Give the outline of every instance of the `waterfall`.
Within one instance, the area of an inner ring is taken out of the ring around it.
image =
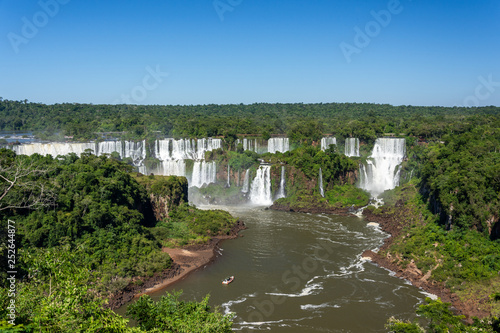
[[[36,143],[19,145],[14,148],[17,154],[30,155],[37,153],[41,155],[51,155],[55,157],[59,155],[66,155],[73,152],[79,156],[87,149],[91,149],[93,154],[100,156],[104,154],[110,154],[116,151],[120,156],[120,158],[131,158],[135,166],[142,166],[143,162],[146,157],[146,144],[145,140],[140,142],[126,141],[105,141],[97,143],[92,142],[84,143],[59,143],[55,142],[51,143]]]
[[[109,154],[109,155],[114,152],[117,152],[120,156],[121,159],[123,156],[123,151],[122,142],[120,141],[102,141],[104,142],[99,142],[97,146],[97,150],[96,154],[98,155]]]
[[[324,193],[323,182],[322,175],[322,171],[320,167],[319,172],[319,186],[320,194],[323,198],[325,196]]]
[[[170,148],[172,140],[170,139],[166,139],[164,140],[156,140],[155,143],[155,148],[154,150],[155,154],[155,158],[159,159],[161,161],[166,161],[171,159],[171,148]]]
[[[349,157],[358,157],[360,156],[359,151],[359,139],[357,138],[346,138],[345,143],[345,155]]]
[[[122,159],[130,158],[134,166],[138,167],[139,171],[144,174],[152,173],[160,175],[169,175],[186,176],[186,165],[185,160],[190,159],[196,162],[202,162],[205,158],[205,152],[217,149],[222,148],[222,140],[209,138],[197,139],[183,139],[177,140],[170,138],[169,139],[155,140],[152,155],[161,162],[155,170],[150,170],[143,164],[147,156],[147,146],[145,140],[137,142],[116,140],[114,141],[105,141],[97,143],[92,142],[84,143],[40,143],[24,144],[12,147],[17,154],[24,155],[31,155],[35,153],[43,155],[51,155],[55,157],[59,155],[66,155],[73,152],[79,156],[87,149],[91,149],[94,154],[98,156],[105,154],[111,154],[116,151]],[[191,181],[201,185],[215,182],[216,167],[214,162],[209,163],[198,163],[193,166],[193,170]]]
[[[227,171],[227,186],[229,189],[230,185],[230,167],[228,164]]]
[[[289,139],[287,138],[270,138],[268,141],[268,152],[271,153],[281,152],[282,153],[289,151]]]
[[[185,139],[175,140],[171,139],[172,149],[170,157],[170,158],[175,160],[194,159],[194,148],[190,139]]]
[[[321,151],[322,149],[324,151],[328,149],[330,145],[335,145],[337,144],[336,139],[335,137],[323,137],[321,140]]]
[[[167,161],[162,161],[159,168],[154,173],[154,174],[167,176],[172,175],[181,176],[185,176],[186,174],[186,167],[185,160],[165,160]]]
[[[279,191],[276,197],[276,199],[284,198],[286,197],[285,190],[285,168],[283,165],[281,168],[281,179],[280,184]]]
[[[205,152],[215,150],[219,148],[222,148],[222,140],[220,139],[204,138],[202,139],[198,139],[197,142],[195,154],[196,159],[201,160],[205,159]]]
[[[245,138],[241,139],[237,139],[235,143],[235,147],[236,147],[241,143],[245,152],[247,150],[252,151],[261,154],[266,153],[268,150],[268,145],[262,146],[257,139],[252,139]]]
[[[211,183],[216,183],[216,163],[214,162],[199,161],[195,161],[193,167],[193,171],[190,186],[202,187],[203,185],[207,185]]]
[[[256,138],[253,142],[251,139],[244,138],[243,141],[243,147],[244,151],[248,150],[256,152],[256,149],[257,145]]]
[[[74,153],[79,156],[88,149],[92,149],[92,153],[96,152],[96,143],[55,143],[37,143],[25,144],[14,146],[13,150],[20,155],[31,155],[37,153],[41,155],[52,155],[53,158],[59,155],[66,155],[70,153]]]
[[[360,187],[371,193],[374,198],[386,190],[392,189],[399,185],[399,178],[400,172],[399,167],[402,162],[405,155],[405,139],[387,138],[380,138],[376,140],[371,156],[366,165],[360,165],[360,172],[361,176],[360,183]]]
[[[193,139],[181,139],[177,140],[169,138],[171,139],[157,140],[155,143],[155,157],[161,160],[173,160],[190,159],[199,161],[200,160],[204,160],[205,156],[205,152],[214,150],[222,147],[222,143],[221,139],[204,138],[195,140]]]
[[[243,194],[244,193],[248,193],[249,191],[249,181],[250,169],[247,169],[245,174],[244,181],[242,189]]]
[[[181,139],[177,140],[170,138],[169,139],[157,140],[155,142],[154,156],[161,161],[161,165],[159,169],[156,173],[163,175],[169,175],[186,176],[186,169],[185,160],[189,159],[194,160],[193,169],[190,186],[202,186],[202,185],[216,182],[216,167],[215,162],[204,163],[205,156],[205,152],[214,150],[222,147],[222,143],[221,139],[204,138],[195,140],[193,139]]]
[[[272,205],[271,187],[270,170],[270,165],[261,165],[257,171],[257,173],[251,185],[250,192],[250,200],[253,204],[260,205]]]
[[[134,166],[139,166],[143,165],[143,162],[146,158],[146,142],[144,139],[142,142],[138,142],[126,141],[124,143],[125,145],[123,153],[122,158],[131,158],[133,162]]]

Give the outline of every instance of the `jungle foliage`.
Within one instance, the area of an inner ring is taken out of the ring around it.
[[[154,302],[149,295],[141,296],[138,301],[130,305],[127,310],[127,314],[138,322],[140,328],[145,331],[150,332],[177,332],[181,333],[202,332],[225,333],[232,332],[232,315],[223,315],[216,308],[215,312],[210,312],[209,299],[207,295],[201,302],[183,301],[178,299],[183,292],[175,292],[172,294],[168,293],[161,297],[159,301]]]
[[[275,157],[271,157],[271,161],[279,161],[286,164],[288,169],[296,171],[287,171],[287,177],[286,189],[287,197],[277,200],[276,204],[285,205],[292,209],[304,209],[308,207],[337,208],[343,208],[353,206],[363,206],[368,204],[370,198],[369,194],[355,186],[355,174],[359,168],[358,161],[354,160],[336,152],[336,147],[332,146],[324,151],[314,146],[301,146],[301,147],[283,154],[278,153]],[[321,170],[325,198],[321,197],[319,189],[319,178],[320,168]]]
[[[78,139],[87,140],[100,137],[100,133],[113,132],[126,138],[140,139],[158,135],[176,137],[204,137],[227,136],[235,139],[234,134],[258,134],[266,137],[272,134],[286,134],[296,142],[318,141],[323,133],[331,133],[338,137],[357,137],[364,141],[371,141],[387,133],[391,133],[428,138],[439,138],[443,135],[466,131],[480,124],[484,124],[492,116],[498,116],[500,109],[494,106],[478,108],[452,107],[393,106],[386,104],[372,104],[364,103],[274,104],[258,103],[254,104],[169,106],[153,105],[149,106],[137,105],[100,105],[69,103],[49,105],[24,101],[15,101],[0,99],[0,130],[21,130],[34,131],[48,138],[67,136],[73,136]]]
[[[433,210],[441,213],[442,217],[446,221],[448,230],[453,226],[466,229],[474,229],[488,233],[499,218],[500,204],[500,128],[487,125],[475,128],[468,132],[455,135],[448,135],[443,137],[444,144],[434,144],[428,148],[422,172],[423,187],[429,189],[430,201],[435,200],[438,204]]]
[[[392,317],[389,321],[386,327],[391,333],[432,333],[436,332],[449,333],[468,333],[477,332],[492,333],[500,331],[500,320],[496,318],[481,320],[475,319],[472,325],[467,325],[463,322],[464,316],[456,316],[450,309],[451,303],[445,303],[440,300],[433,300],[427,297],[426,304],[421,304],[416,312],[420,317],[425,319],[425,324],[421,323],[417,320],[413,322],[405,322]],[[423,326],[426,326],[426,330]]]
[[[231,316],[222,315],[219,311],[211,311],[207,296],[200,302],[183,302],[178,299],[179,294],[167,295],[155,304],[147,295],[128,308],[128,314],[139,321],[139,327],[131,327],[127,319],[104,307],[106,301],[97,293],[96,286],[99,282],[100,275],[81,262],[82,249],[71,250],[67,245],[48,249],[37,249],[21,250],[21,260],[28,274],[27,277],[17,282],[16,313],[15,326],[4,320],[9,312],[8,306],[11,298],[4,287],[0,289],[0,331],[5,332],[47,333],[86,332],[135,333],[146,332],[154,333],[169,332],[208,332],[219,333],[231,331]]]
[[[9,220],[14,221],[16,226],[14,243],[19,252],[16,258],[17,280],[17,331],[72,332],[105,331],[111,332],[140,331],[126,327],[127,320],[103,308],[105,297],[124,288],[136,278],[147,278],[170,267],[172,259],[161,249],[163,244],[179,238],[187,243],[193,240],[203,242],[218,234],[227,234],[236,221],[229,213],[221,211],[203,211],[187,205],[187,180],[183,177],[167,177],[141,176],[131,173],[130,166],[113,158],[85,153],[79,157],[74,154],[56,157],[36,155],[28,156],[17,156],[12,151],[3,149],[0,153],[0,177],[9,181],[1,182],[2,202],[8,202],[0,212],[0,227],[5,231]],[[0,270],[0,314],[4,319],[7,309],[8,274],[7,255],[10,242],[6,233],[0,233],[0,247],[2,264]],[[26,184],[49,191],[53,200],[38,206],[20,207],[16,202],[33,191]],[[153,215],[151,194],[165,197],[171,215],[165,220],[157,221]],[[19,167],[25,167],[38,172],[15,173]],[[175,229],[183,229],[188,236],[176,234]],[[0,327],[15,329],[3,321]],[[9,186],[11,181],[20,186]],[[199,307],[206,307],[202,301]]]

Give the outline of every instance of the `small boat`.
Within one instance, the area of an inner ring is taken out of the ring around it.
[[[223,282],[221,283],[226,285],[230,283],[234,280],[234,276],[231,276],[226,278],[222,281]]]

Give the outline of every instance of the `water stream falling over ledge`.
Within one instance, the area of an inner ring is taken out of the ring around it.
[[[400,167],[406,152],[405,139],[395,138],[380,138],[376,140],[372,153],[367,161],[367,165],[360,164],[360,188],[366,190],[374,197],[376,197],[386,190],[392,189],[399,185]]]
[[[346,138],[345,141],[345,155],[349,157],[358,157],[360,156],[359,149],[359,139],[357,138]]]
[[[324,193],[323,182],[322,175],[322,171],[320,167],[319,172],[319,187],[320,195],[323,197],[325,197]]]
[[[284,198],[286,197],[285,190],[286,183],[285,178],[285,168],[283,165],[281,168],[281,176],[280,185],[278,193],[276,197],[276,199]]]
[[[256,175],[253,181],[250,188],[250,194],[249,196],[251,203],[258,205],[271,205],[273,202],[272,198],[271,191],[270,165],[261,165],[257,171]]]
[[[245,175],[243,185],[241,192],[246,193],[250,192],[249,191],[249,183],[250,169],[247,169],[245,173]]]
[[[330,145],[335,145],[337,144],[336,139],[335,137],[323,137],[321,140],[321,151],[322,149],[324,151],[328,149]]]

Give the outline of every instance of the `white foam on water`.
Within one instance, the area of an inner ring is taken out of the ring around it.
[[[248,299],[247,298],[243,296],[239,298],[238,299],[229,301],[224,303],[223,302],[221,306],[224,310],[224,314],[227,314],[234,313],[230,311],[230,308],[235,304],[239,304],[244,302]]]
[[[419,292],[427,297],[431,298],[433,300],[437,300],[439,297],[437,295],[429,293],[425,291],[422,290]]]
[[[375,283],[379,283],[380,282],[372,279],[364,278],[362,279],[360,279],[360,281],[367,282]]]
[[[315,283],[313,284],[308,286],[306,283],[306,286],[299,292],[301,293],[266,293],[267,295],[280,296],[288,297],[293,298],[302,297],[311,295],[316,294],[315,291],[324,289],[323,288],[322,283]]]
[[[292,327],[292,323],[301,322],[299,321],[315,319],[312,317],[303,317],[305,318],[291,319],[284,319],[272,321],[249,322],[245,321],[234,324],[242,326],[239,328],[232,328],[232,330],[241,330],[245,329],[256,330],[271,330],[271,325],[276,325],[280,327]]]
[[[274,321],[270,321],[252,322],[248,322],[244,321],[238,324],[242,325],[241,326],[241,329],[247,328],[248,329],[260,329],[261,326],[275,324],[280,324],[284,322],[284,319],[280,319],[282,320]]]
[[[331,273],[326,276],[328,277],[340,277],[359,273],[364,271],[365,269],[364,265],[368,260],[365,258],[363,258],[360,253],[356,258],[350,265],[342,267],[339,268],[339,272],[338,273],[332,272]]]
[[[316,305],[312,304],[308,304],[302,305],[299,307],[303,310],[312,310],[312,311],[325,308],[340,308],[340,306],[335,304],[325,303]]]

